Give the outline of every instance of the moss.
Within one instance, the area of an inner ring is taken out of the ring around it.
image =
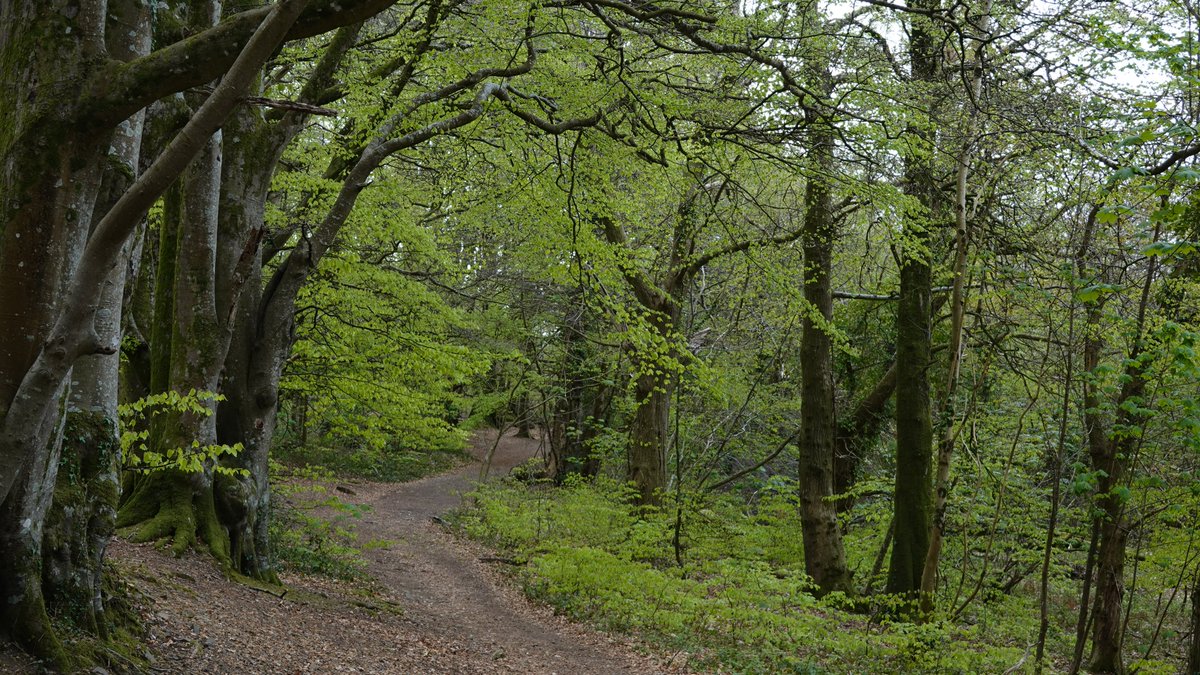
[[[137,481],[133,492],[122,506],[115,524],[136,543],[170,538],[172,554],[178,556],[202,542],[221,565],[229,565],[229,538],[216,516],[211,485],[198,491],[193,488],[189,474],[174,470],[164,470],[148,474]]]
[[[70,654],[64,647],[50,619],[42,593],[39,561],[31,548],[14,554],[5,573],[5,593],[10,595],[4,604],[0,631],[6,629],[9,638],[32,655],[43,660],[51,670],[69,671],[75,664]]]
[[[145,630],[135,605],[135,588],[123,580],[115,568],[107,565],[103,571],[101,584],[105,607],[104,619],[95,632],[82,631],[78,625],[51,616],[52,625],[63,640],[63,648],[71,657],[75,670],[82,671],[98,666],[117,673],[144,673],[150,671],[144,639]]]
[[[14,641],[20,644],[34,656],[44,661],[50,669],[69,672],[75,668],[77,661],[65,648],[51,622],[44,605],[40,600],[35,603],[31,602],[21,603],[27,607],[17,617],[14,623]]]
[[[224,566],[231,566],[229,535],[218,519],[214,503],[213,490],[210,488],[201,496],[196,499],[196,511],[198,522],[198,533],[208,547],[210,553]]]
[[[117,462],[119,446],[113,422],[100,413],[74,411],[67,415],[59,467],[52,504],[46,515],[43,536],[42,586],[48,611],[56,621],[68,623],[84,631],[101,636],[106,628],[98,600],[100,596],[100,571],[103,542],[112,534],[113,514],[118,501]]]

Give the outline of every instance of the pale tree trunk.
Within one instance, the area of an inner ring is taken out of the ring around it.
[[[837,431],[831,340],[828,331],[832,329],[833,302],[831,281],[835,224],[829,177],[833,169],[833,130],[828,120],[811,108],[806,116],[812,139],[809,149],[811,164],[805,195],[806,208],[803,241],[804,259],[804,297],[820,316],[824,324],[816,322],[811,314],[804,315],[801,351],[801,450],[799,472],[800,508],[806,574],[817,584],[820,593],[852,591],[852,577],[846,563],[834,493],[834,459]],[[820,74],[824,83],[829,81],[828,71]]]
[[[160,58],[140,59],[117,68],[104,51],[107,3],[97,0],[59,0],[48,2],[5,3],[0,24],[0,83],[6,91],[20,93],[0,109],[0,307],[7,313],[0,325],[0,557],[8,563],[0,581],[0,634],[63,667],[69,661],[47,620],[41,586],[43,524],[58,473],[58,433],[62,429],[65,390],[70,369],[81,355],[114,353],[117,345],[103,342],[95,327],[101,291],[137,223],[246,90],[250,78],[283,40],[306,3],[294,0],[247,12],[242,20],[213,29],[208,42],[190,42]],[[99,160],[113,129],[153,100],[216,76],[228,68],[226,75],[191,122],[88,234],[88,208],[100,180]],[[296,35],[300,38],[348,16],[340,11],[312,19]],[[364,2],[353,11],[378,11],[373,2]]]
[[[933,612],[941,550],[945,531],[945,518],[949,486],[949,474],[959,428],[955,419],[954,406],[963,354],[962,342],[965,312],[965,285],[970,237],[968,207],[968,181],[977,132],[979,110],[972,106],[964,132],[962,145],[958,153],[955,183],[955,257],[953,267],[949,360],[940,413],[942,427],[938,445],[934,490],[935,500],[927,553],[923,565],[920,588],[921,594],[920,603],[922,613],[927,616]],[[978,101],[983,79],[984,48],[989,37],[990,4],[986,1],[981,8],[981,33],[974,51],[973,61],[976,65],[970,81],[970,100]]]
[[[165,201],[161,235],[164,242],[158,272],[160,292],[154,336],[151,343],[152,361],[158,372],[152,375],[156,392],[170,390],[178,392],[217,392],[220,369],[228,343],[227,332],[218,322],[217,278],[232,271],[218,268],[217,253],[218,200],[221,165],[221,132],[216,132],[185,172],[173,196]],[[228,563],[228,537],[218,525],[213,500],[211,467],[191,473],[171,468],[140,475],[122,505],[118,521],[120,527],[138,526],[133,538],[142,542],[168,536],[177,555],[201,538],[218,560]],[[152,427],[152,447],[159,452],[191,446],[194,441],[202,447],[216,444],[215,417],[196,413],[160,413]],[[209,404],[210,413],[215,412],[215,404]]]
[[[100,636],[108,635],[101,586],[103,556],[114,528],[120,481],[121,458],[116,405],[119,398],[119,355],[108,354],[79,357],[72,369],[71,388],[54,497],[47,517],[43,541],[44,551],[43,584],[48,604],[56,615],[70,617],[76,625]],[[109,163],[94,213],[104,213],[113,205],[138,174],[144,114],[140,112],[116,129],[109,155]],[[122,309],[128,264],[133,246],[127,243],[102,288],[94,327],[103,342],[113,344],[121,340]],[[111,55],[126,60],[150,53],[149,6],[138,0],[109,3],[109,12],[133,30],[108,46]]]

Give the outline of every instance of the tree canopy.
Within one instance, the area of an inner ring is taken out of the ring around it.
[[[0,561],[0,634],[61,670],[88,665],[59,641],[67,623],[105,640],[112,624],[101,587],[105,545],[113,535],[207,550],[229,576],[277,585],[271,506],[272,459],[316,458],[369,476],[398,479],[434,452],[455,451],[481,425],[541,437],[545,450],[535,473],[559,510],[543,543],[507,505],[536,499],[536,488],[484,488],[469,530],[523,550],[534,586],[572,611],[676,636],[692,631],[728,648],[714,668],[820,667],[837,649],[812,646],[812,614],[828,609],[879,623],[892,670],[1035,670],[1108,672],[1200,670],[1200,558],[1196,554],[1199,431],[1200,69],[1196,40],[1200,11],[1191,1],[1022,3],[859,0],[851,3],[684,1],[228,0],[9,0],[0,13],[0,153]],[[784,618],[756,661],[740,636],[774,631],[769,616],[730,614],[679,597],[727,598],[725,590],[754,582]],[[555,571],[564,560],[584,571],[616,566],[667,594],[663,624],[624,603],[630,590]],[[589,614],[564,588],[625,598]],[[940,661],[918,642],[945,638],[954,657]],[[844,649],[865,664],[873,636]],[[619,537],[593,526],[606,513]],[[998,608],[1011,618],[987,635]]]

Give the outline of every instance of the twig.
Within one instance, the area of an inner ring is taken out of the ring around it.
[[[1004,675],[1010,675],[1020,670],[1029,657],[1031,645],[1027,645],[1025,651],[1021,659],[1008,669],[1004,671]]]
[[[510,558],[494,556],[483,556],[478,559],[481,562],[488,562],[505,564],[513,566],[525,566],[529,561],[522,561]]]
[[[268,588],[245,584],[244,585],[249,589],[268,594],[278,598],[282,599],[288,594],[288,589],[284,589],[278,593]]]

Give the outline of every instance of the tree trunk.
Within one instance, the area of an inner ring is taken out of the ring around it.
[[[806,313],[803,320],[801,354],[801,451],[799,471],[800,509],[806,572],[817,585],[821,594],[837,591],[852,592],[852,578],[846,563],[834,494],[834,459],[837,430],[831,342],[828,332],[832,327],[833,303],[831,282],[834,230],[832,196],[828,178],[833,168],[833,129],[811,109],[807,117],[813,138],[810,150],[812,165],[807,180],[805,200],[806,206],[803,241],[804,259],[804,297],[817,311],[823,321],[819,323]]]
[[[69,355],[64,353],[49,376],[29,385],[25,382],[51,332],[91,224],[92,209],[100,186],[100,149],[107,144],[106,134],[90,137],[72,126],[77,83],[87,77],[88,59],[102,51],[102,43],[81,41],[69,33],[103,36],[103,16],[79,15],[70,2],[59,1],[47,7],[39,3],[23,3],[7,8],[0,32],[0,71],[7,92],[38,91],[36,107],[14,100],[11,105],[0,105],[0,196],[0,305],[4,314],[0,324],[0,557],[6,564],[0,580],[0,638],[7,637],[56,667],[69,668],[70,662],[49,622],[43,591],[43,534],[57,478]]]
[[[673,372],[671,364],[651,360],[638,363],[640,371],[635,382],[634,393],[637,406],[631,425],[628,461],[628,477],[637,487],[640,504],[658,504],[668,481],[666,456],[668,452],[671,404],[678,378]],[[650,318],[653,328],[665,344],[669,344],[676,329],[679,317],[678,304],[670,301],[651,310]]]
[[[896,325],[896,468],[894,490],[894,534],[887,589],[888,593],[911,594],[919,590],[928,547],[932,512],[931,468],[932,460],[932,426],[929,377],[931,345],[932,248],[935,242],[932,233],[942,215],[942,206],[932,158],[936,132],[933,128],[913,125],[908,130],[909,142],[914,147],[904,159],[906,192],[921,206],[921,212],[905,216],[899,275],[900,281]],[[933,32],[933,24],[922,16],[911,15],[909,55],[913,81],[919,86],[931,88],[940,75],[941,46]],[[917,94],[932,121],[937,106],[935,94],[929,90]],[[935,0],[915,4],[923,9],[937,11],[939,3]]]
[[[1191,600],[1190,624],[1192,637],[1189,646],[1186,673],[1200,673],[1200,568],[1198,568],[1193,582]]]
[[[72,369],[71,387],[56,485],[43,536],[44,551],[43,588],[51,613],[69,618],[75,625],[103,638],[108,634],[101,586],[104,554],[113,531],[120,490],[121,453],[117,409],[120,381],[120,358],[114,353],[79,357]],[[138,112],[116,131],[93,215],[106,213],[138,174],[144,113]],[[110,271],[100,295],[94,326],[102,342],[115,344],[121,341],[123,307],[128,264],[134,246],[129,242]],[[110,40],[109,51],[114,57],[127,60],[150,53],[149,7],[139,1],[113,2],[108,6],[111,13],[133,29],[134,39]]]
[[[199,140],[213,132],[245,89],[248,79],[279,45],[305,5],[304,0],[293,0],[252,12],[250,20],[223,26],[204,57],[186,46],[164,57],[116,67],[105,51],[107,3],[56,0],[5,4],[0,25],[0,83],[7,92],[19,92],[0,107],[0,306],[7,312],[0,324],[0,558],[6,561],[6,573],[0,576],[0,633],[61,668],[70,665],[47,619],[41,586],[43,525],[56,483],[66,387],[71,368],[81,355],[114,353],[116,345],[102,342],[95,325],[101,290],[136,225],[196,151]],[[89,237],[90,211],[101,177],[99,160],[113,130],[129,116],[160,97],[215,76],[228,67],[228,72],[181,134],[100,220]],[[156,77],[160,67],[172,68],[173,78]],[[323,16],[308,28],[314,31],[330,19]]]
[[[212,136],[202,153],[195,158],[165,203],[161,231],[164,244],[157,273],[159,294],[154,333],[150,347],[154,366],[151,383],[155,391],[216,392],[228,339],[218,320],[217,280],[230,272],[218,264],[218,202],[222,161],[220,131]],[[142,542],[168,536],[177,555],[201,539],[220,562],[228,563],[229,539],[215,523],[212,467],[206,466],[201,472],[187,473],[175,467],[138,476],[129,495],[123,502],[117,524],[122,527],[138,526],[134,539]],[[209,414],[172,412],[156,415],[152,430],[153,449],[164,454],[170,449],[191,447],[196,442],[201,448],[216,444],[215,402],[208,402]]]
[[[965,287],[969,244],[968,181],[977,131],[978,111],[973,107],[966,125],[963,143],[956,158],[957,164],[955,187],[955,257],[953,267],[950,340],[946,382],[940,407],[941,431],[938,444],[934,496],[935,500],[927,553],[921,576],[921,612],[928,617],[933,611],[941,549],[945,531],[945,515],[950,484],[949,477],[953,454],[958,435],[955,417],[955,399],[962,360],[962,342],[965,313]],[[975,62],[982,65],[988,29],[990,25],[990,4],[986,1],[982,7],[981,35],[975,49]],[[983,66],[977,66],[970,84],[970,100],[977,100],[982,86]]]
[[[596,382],[598,375],[589,361],[590,352],[585,333],[585,309],[580,304],[580,293],[573,293],[571,305],[563,325],[563,359],[559,378],[564,391],[555,406],[549,436],[549,452],[547,458],[547,473],[557,483],[561,483],[570,475],[594,476],[597,468],[591,459],[586,437],[595,420],[590,418],[595,401],[600,395],[602,385]]]
[[[893,361],[869,393],[858,402],[850,416],[839,424],[835,444],[833,472],[835,494],[841,495],[850,491],[857,482],[858,468],[863,453],[876,438],[884,420],[884,410],[894,391],[896,382],[896,369]],[[855,503],[855,499],[846,497],[836,500],[839,513],[847,512]]]
[[[628,477],[637,487],[640,504],[657,504],[661,499],[661,493],[667,486],[667,472],[666,461],[669,433],[670,407],[675,385],[673,376],[660,373],[642,373],[637,378],[634,391],[637,407],[631,426],[628,462]],[[647,368],[661,368],[661,364],[651,364]]]
[[[218,516],[229,536],[232,562],[242,574],[273,583],[279,581],[272,563],[268,528],[270,498],[268,457],[277,423],[278,385],[293,340],[290,303],[268,313],[268,303],[277,284],[264,291],[262,249],[256,244],[265,231],[265,208],[272,178],[284,150],[306,122],[307,115],[292,111],[270,121],[258,110],[243,108],[229,118],[225,131],[225,154],[220,201],[220,256],[226,268],[237,270],[234,275],[218,278],[219,296],[225,300],[219,315],[232,327],[220,386],[226,399],[217,406],[217,440],[226,445],[242,444],[242,451],[224,464],[249,472],[245,477],[219,476],[215,485]],[[358,35],[361,23],[341,29],[327,47],[314,72],[300,94],[300,101],[312,101],[332,83],[333,74]]]

